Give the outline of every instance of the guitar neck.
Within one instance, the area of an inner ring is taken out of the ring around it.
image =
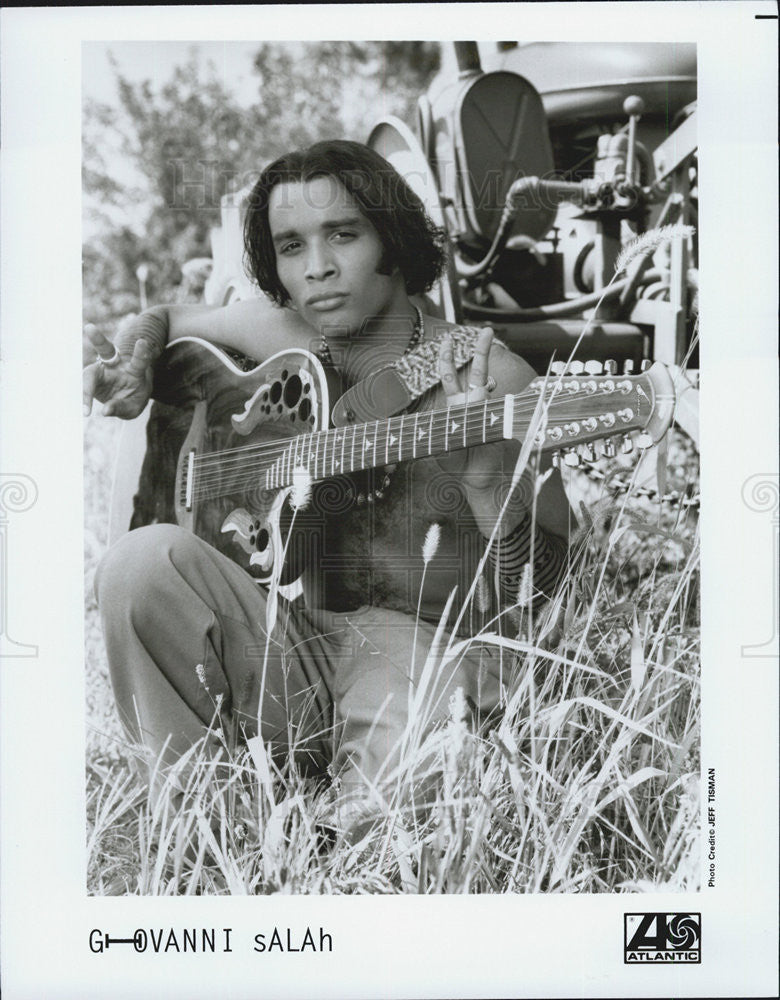
[[[371,422],[300,435],[289,442],[266,472],[266,488],[277,489],[292,485],[294,470],[303,468],[313,482],[336,476],[409,460],[438,455],[512,436],[512,407],[515,397],[509,396],[504,399],[483,401],[442,410],[423,411]],[[507,434],[507,413],[509,421]]]
[[[675,393],[665,366],[657,364],[640,375],[576,375],[534,379],[523,392],[500,398],[405,414],[386,419],[301,434],[292,438],[202,455],[191,452],[180,491],[182,504],[189,510],[193,498],[214,498],[228,495],[252,486],[274,491],[291,487],[302,470],[304,477],[314,482],[353,472],[436,455],[511,438],[524,440],[534,423],[534,446],[544,451],[588,448],[590,443],[641,429],[641,447],[660,440],[672,419]]]

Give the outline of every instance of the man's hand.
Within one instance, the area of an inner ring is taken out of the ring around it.
[[[446,470],[459,476],[476,520],[484,534],[490,534],[510,482],[514,462],[510,453],[516,447],[510,442],[500,441],[459,451],[438,463]],[[455,366],[451,341],[447,336],[442,340],[439,356],[439,372],[448,405],[455,405],[467,402],[477,402],[486,398],[489,373],[488,366],[493,334],[492,329],[484,328],[477,340],[471,365],[459,376]]]
[[[103,415],[132,419],[142,412],[151,396],[153,352],[149,344],[143,339],[139,339],[134,346],[132,356],[126,357],[118,353],[112,343],[91,324],[87,324],[84,329],[85,337],[98,356],[98,360],[86,366],[83,373],[83,410],[85,416],[90,414],[94,398],[104,403]],[[116,363],[106,364],[115,359]]]

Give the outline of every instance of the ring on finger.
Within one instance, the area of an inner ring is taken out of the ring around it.
[[[115,345],[112,345],[113,349],[113,353],[109,358],[105,358],[101,355],[98,355],[98,362],[105,367],[113,367],[117,365],[121,362],[121,356]]]
[[[497,383],[493,376],[488,376],[485,385],[477,386],[469,382],[467,387],[471,390],[485,390],[488,392],[492,392],[495,388]]]

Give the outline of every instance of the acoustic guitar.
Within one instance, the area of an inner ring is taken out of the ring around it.
[[[386,369],[342,395],[336,377],[311,353],[300,350],[282,351],[261,364],[239,362],[225,351],[196,338],[182,338],[170,343],[156,369],[153,397],[165,405],[162,422],[173,420],[177,449],[172,508],[153,516],[137,511],[136,524],[153,519],[176,521],[235,557],[237,543],[254,575],[269,582],[284,546],[285,511],[289,521],[289,498],[296,485],[323,481],[510,438],[524,441],[532,433],[533,446],[572,466],[597,454],[614,455],[617,446],[629,451],[635,434],[639,448],[658,442],[671,424],[676,400],[667,368],[658,362],[639,374],[618,374],[610,363],[574,363],[567,369],[558,364],[546,377],[537,377],[520,393],[452,406],[392,412],[405,402],[393,369]]]

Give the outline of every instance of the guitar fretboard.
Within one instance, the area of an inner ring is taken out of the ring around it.
[[[477,405],[451,407],[448,411],[423,411],[365,424],[331,429],[294,438],[265,473],[265,488],[277,489],[292,485],[294,469],[303,468],[314,481],[393,463],[410,460],[499,440],[504,436],[505,400],[485,401]],[[514,397],[507,397],[511,405]]]
[[[660,398],[663,419],[668,427],[674,400],[673,391],[660,382],[663,391],[660,395],[653,383],[661,379],[661,365],[637,376],[581,376],[547,380],[537,377],[522,393],[434,410],[425,410],[367,423],[304,433],[276,441],[253,444],[209,454],[190,453],[179,482],[178,503],[188,511],[195,502],[259,488],[274,492],[294,486],[301,471],[312,483],[366,469],[442,454],[508,438],[525,439],[541,396],[545,399],[545,417],[535,434],[534,444],[546,450],[565,448],[646,427]]]

